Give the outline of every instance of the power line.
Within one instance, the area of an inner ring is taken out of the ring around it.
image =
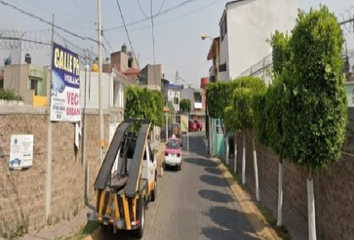
[[[154,25],[155,27],[158,26],[163,25],[168,23],[185,17],[191,15],[208,7],[215,4],[220,2],[220,0],[216,0],[193,11],[191,11],[187,13],[181,15],[167,20],[159,23],[155,23]],[[131,28],[130,31],[137,31],[149,28],[151,27],[151,25],[147,25],[142,27],[136,28]]]
[[[88,19],[87,17],[83,12],[79,6],[78,5],[76,1],[77,0],[72,0],[74,3],[76,7],[82,15],[86,20],[87,22],[91,22],[95,23],[95,21],[90,21],[89,17]]]
[[[150,18],[152,15],[152,14],[149,16],[147,16],[143,10],[141,5],[140,0],[138,0],[138,3],[140,10],[142,13],[146,18]],[[161,11],[165,3],[165,0],[163,0],[163,1],[157,13],[155,14],[159,14]]]
[[[152,16],[155,17],[165,14],[169,12],[177,9],[192,2],[193,2],[198,0],[187,0],[175,6],[160,12]],[[111,31],[117,29],[123,28],[123,27],[135,25],[137,24],[151,19],[151,17],[146,17],[144,18],[130,23],[115,27],[107,28],[106,31]]]
[[[60,26],[53,24],[52,23],[52,22],[46,20],[33,14],[23,10],[19,8],[18,7],[8,3],[1,0],[0,1],[1,4],[12,8],[28,16],[38,20],[42,22],[52,26],[52,25],[56,28],[69,34],[77,38],[84,40],[88,40],[98,43],[98,41],[90,37],[84,37],[77,34]]]
[[[118,8],[119,8],[120,15],[123,22],[123,23],[125,30],[128,40],[130,46],[132,51],[132,53],[134,57],[134,59],[137,59],[135,54],[134,50],[129,34],[125,21],[124,17],[122,13],[121,7],[118,0],[116,0]],[[137,64],[140,71],[140,67],[138,61]]]

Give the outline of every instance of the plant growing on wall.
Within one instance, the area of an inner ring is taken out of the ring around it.
[[[293,30],[289,42],[292,58],[292,68],[289,73],[283,72],[281,77],[286,81],[284,98],[286,102],[283,126],[284,137],[288,159],[308,168],[307,184],[308,204],[309,239],[316,240],[315,207],[313,184],[314,171],[326,168],[331,161],[335,161],[339,159],[345,138],[345,132],[347,121],[347,101],[342,70],[343,65],[341,57],[341,51],[344,42],[341,33],[341,29],[334,14],[330,13],[327,7],[321,5],[319,10],[311,9],[309,13],[299,12],[296,25]]]
[[[224,113],[224,109],[231,104],[232,100],[232,95],[235,88],[235,81],[221,81],[223,82],[211,83],[207,86],[206,95],[208,103],[208,109],[210,117],[220,119],[221,124],[220,125],[223,133],[226,149],[226,163],[229,164],[229,146],[228,135],[224,125],[224,119],[225,121]]]
[[[245,138],[246,133],[251,136],[250,131],[254,126],[254,111],[252,106],[254,97],[260,94],[264,94],[266,87],[264,82],[260,78],[256,77],[243,77],[235,80],[237,86],[234,91],[233,100],[233,108],[235,112],[236,116],[237,122],[243,131],[243,143],[242,166],[242,183],[245,184],[246,153]],[[255,143],[253,135],[251,138],[252,142],[253,154],[255,177],[256,193],[256,197],[259,202],[260,199],[259,193],[258,170],[257,157]]]
[[[182,99],[180,102],[180,107],[181,111],[186,112],[188,112],[188,114],[191,110],[191,103],[190,99]]]
[[[277,219],[277,226],[282,226],[283,186],[283,161],[285,158],[287,153],[283,134],[283,119],[284,111],[286,111],[283,95],[284,95],[284,83],[283,79],[285,75],[281,78],[280,77],[284,71],[290,70],[291,64],[290,57],[291,59],[291,54],[289,46],[289,36],[278,31],[276,31],[269,41],[272,48],[272,50],[274,81],[269,88],[264,102],[266,104],[259,103],[259,109],[265,109],[265,114],[269,120],[265,122],[265,126],[256,126],[256,131],[263,131],[259,129],[265,129],[267,137],[266,143],[279,155],[278,174],[278,196]]]

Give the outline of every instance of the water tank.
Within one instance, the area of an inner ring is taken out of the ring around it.
[[[123,53],[127,53],[127,46],[124,44],[123,43],[121,50]]]
[[[26,53],[25,56],[25,61],[27,64],[31,64],[31,57],[29,53]]]

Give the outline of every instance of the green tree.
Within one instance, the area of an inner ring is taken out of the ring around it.
[[[124,112],[126,118],[137,118],[146,119],[146,118],[150,119],[153,125],[162,126],[164,122],[163,108],[164,104],[164,99],[162,93],[157,91],[153,91],[146,88],[141,88],[135,86],[126,88],[126,97],[125,114]]]
[[[272,54],[274,77],[274,81],[269,88],[264,100],[264,106],[260,102],[259,110],[264,109],[267,120],[265,123],[265,127],[260,125],[256,126],[256,131],[263,131],[267,134],[266,144],[272,148],[279,156],[278,173],[278,197],[277,220],[277,226],[282,226],[283,187],[283,161],[285,158],[287,153],[283,134],[283,117],[285,109],[285,105],[283,96],[284,92],[284,82],[285,72],[281,79],[280,77],[283,72],[291,70],[291,53],[289,45],[289,36],[278,31],[276,31],[271,37],[269,42],[272,47]]]
[[[256,77],[243,77],[235,80],[237,86],[234,91],[233,100],[233,106],[236,116],[237,122],[241,128],[243,133],[243,143],[242,166],[242,183],[245,184],[246,176],[245,178],[246,158],[246,143],[245,138],[246,132],[249,136],[252,128],[254,128],[254,112],[253,105],[254,97],[265,93],[266,89],[265,83],[260,78]],[[259,193],[258,170],[257,157],[255,144],[254,137],[251,138],[252,141],[253,155],[255,175],[256,193],[256,197],[259,202],[260,199]]]
[[[221,127],[224,137],[225,144],[226,148],[226,163],[229,164],[229,146],[228,135],[224,125],[224,109],[232,103],[232,97],[231,97],[236,86],[235,81],[223,81],[215,83],[210,83],[207,87],[206,91],[206,95],[208,103],[208,109],[210,118],[216,118],[221,120]],[[211,139],[209,144],[213,144]]]
[[[191,103],[190,99],[182,99],[180,102],[180,109],[184,112],[188,112],[188,114],[191,110]]]
[[[309,13],[299,12],[296,25],[293,30],[288,44],[291,50],[292,68],[289,73],[283,72],[282,76],[286,83],[286,90],[284,96],[286,103],[283,126],[284,137],[288,159],[308,168],[307,186],[308,200],[309,240],[316,240],[314,196],[313,187],[313,171],[326,168],[331,161],[337,161],[341,153],[341,148],[345,139],[345,132],[347,121],[347,101],[342,70],[343,65],[341,57],[341,51],[344,42],[341,33],[341,29],[334,14],[329,12],[328,8],[321,5],[319,10],[311,9]]]

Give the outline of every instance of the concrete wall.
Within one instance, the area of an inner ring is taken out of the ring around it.
[[[314,179],[315,199],[317,234],[319,240],[331,240],[335,239],[348,240],[352,240],[354,235],[354,207],[353,200],[354,178],[354,163],[353,159],[354,153],[354,108],[349,108],[349,124],[348,124],[346,141],[342,149],[342,156],[338,162],[329,164],[328,169],[316,173]],[[284,209],[294,211],[299,218],[304,222],[303,226],[307,228],[307,190],[306,185],[307,169],[286,161],[284,163]],[[267,202],[268,207],[276,217],[278,173],[278,164],[279,158],[272,150],[258,143],[256,144],[257,152],[260,189],[269,186],[271,190],[271,196],[261,196],[261,199],[272,199]],[[254,192],[254,172],[251,139],[247,135],[246,148],[246,168],[247,184]],[[242,143],[242,135],[240,132],[237,139],[239,159],[237,169],[241,169]],[[284,219],[288,218],[288,212],[283,212]],[[307,237],[307,229],[301,229]]]
[[[154,90],[161,90],[161,79],[163,79],[163,68],[161,64],[152,65],[148,64],[140,71],[140,83],[143,85],[147,85],[148,88]]]
[[[47,153],[48,151],[47,138],[48,120],[49,116],[46,108],[24,106],[13,108],[0,106],[0,204],[0,237],[18,231],[22,225],[26,230],[34,231],[46,224],[45,211]],[[59,221],[72,218],[84,205],[85,185],[85,168],[82,164],[82,140],[77,151],[74,146],[74,124],[66,123],[53,123],[52,140],[53,138],[52,156],[51,199],[51,213],[48,220],[53,224]],[[85,159],[89,167],[89,200],[94,196],[92,185],[95,179],[100,166],[98,141],[99,137],[99,120],[98,111],[87,110],[85,115],[86,123],[86,135]],[[19,171],[9,171],[9,159],[11,134],[34,134],[33,165],[30,169]],[[105,138],[105,149],[107,151],[109,131],[109,117],[105,114],[104,120]]]
[[[181,98],[181,91],[179,90],[172,89],[168,89],[168,101],[171,101],[173,103],[174,109],[175,111],[179,111],[180,107],[179,105]],[[174,102],[174,98],[178,98],[178,104],[175,104]]]
[[[249,0],[247,1],[241,1],[230,4],[226,6],[227,16],[227,33],[220,45],[220,64],[227,63],[227,67],[228,71],[220,75],[220,80],[227,80],[236,78],[245,70],[271,53],[271,47],[266,41],[271,35],[277,29],[283,32],[287,30],[291,30],[295,24],[295,21],[300,4],[299,0],[290,0],[286,1],[280,0]]]
[[[29,65],[25,64],[23,65],[10,65],[5,67],[4,72],[4,88],[8,89],[12,89],[21,96],[24,103],[24,104],[31,105],[33,104],[33,90],[28,90],[30,89],[30,85],[28,83],[29,69]]]

